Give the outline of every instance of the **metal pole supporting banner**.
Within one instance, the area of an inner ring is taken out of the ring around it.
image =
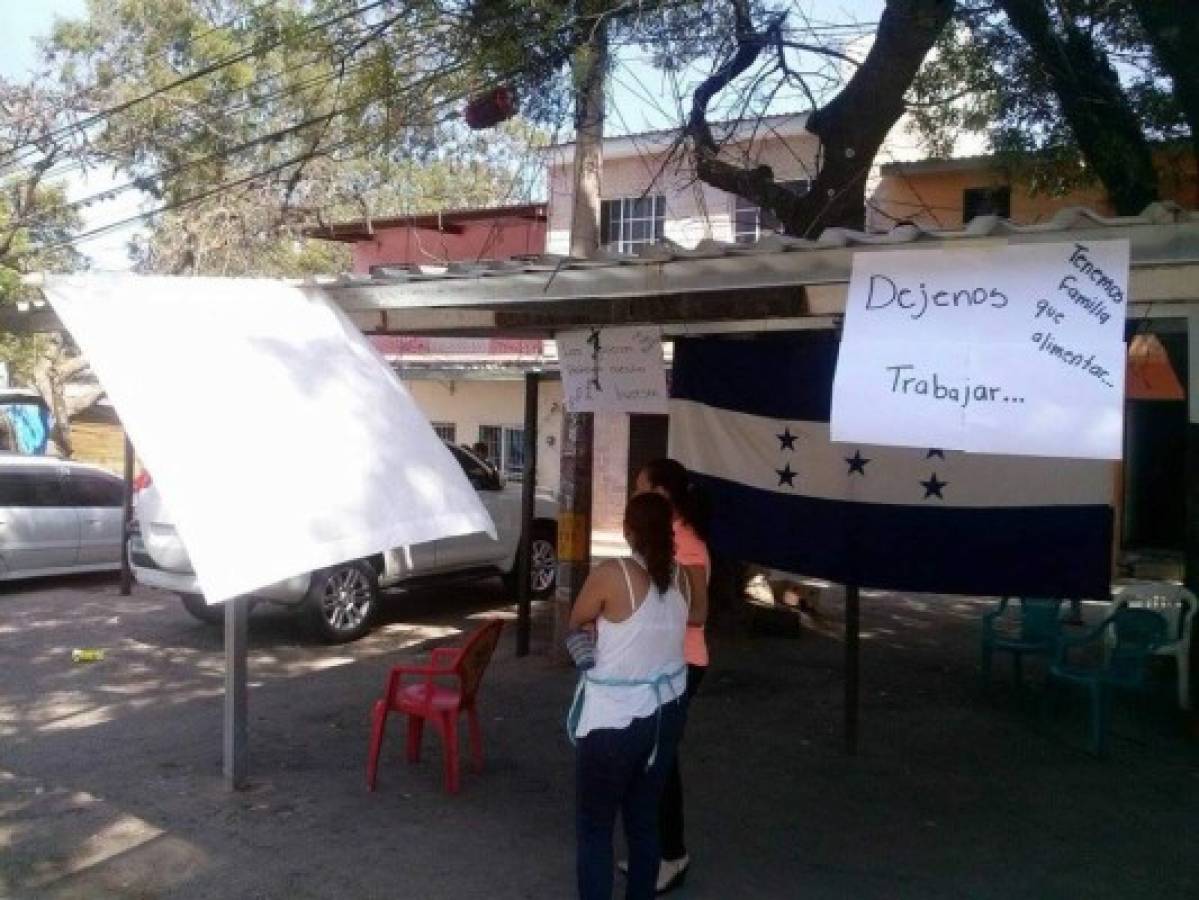
[[[128,548],[132,521],[133,485],[135,452],[127,433],[124,433],[124,450],[123,471],[124,485],[123,492],[122,537],[120,584],[120,596],[127,596],[131,594],[133,578]]]
[[[538,411],[539,373],[529,372],[525,376],[524,437],[523,448],[524,457],[522,490],[521,535],[517,571],[517,597],[518,609],[516,655],[522,657],[529,655],[531,624],[531,565],[532,529],[535,514],[537,433]]]
[[[860,598],[859,587],[855,584],[845,585],[845,666],[844,729],[847,755],[856,755],[858,747],[859,680]]]
[[[242,596],[225,602],[224,614],[225,686],[223,733],[223,767],[226,784],[231,791],[245,787],[248,766],[247,677],[248,600]]]

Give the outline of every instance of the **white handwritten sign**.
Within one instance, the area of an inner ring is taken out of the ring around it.
[[[667,409],[667,392],[660,329],[639,327],[590,328],[588,330],[559,334],[556,339],[567,411],[573,412],[626,412],[665,413]]]
[[[988,249],[875,252],[855,255],[833,395],[830,433],[834,441],[937,448],[1019,455],[1119,459],[1122,451],[1125,355],[1124,330],[1128,300],[1129,249],[1127,240],[1006,246]]]

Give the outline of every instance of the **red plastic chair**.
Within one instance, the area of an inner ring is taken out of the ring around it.
[[[406,755],[409,763],[419,762],[424,723],[429,721],[441,736],[444,748],[446,790],[456,794],[459,789],[459,743],[457,725],[459,714],[466,713],[472,754],[476,772],[482,769],[482,742],[476,707],[478,689],[498,641],[503,623],[499,620],[491,620],[471,633],[463,647],[439,647],[432,651],[430,664],[426,666],[401,665],[393,667],[388,677],[385,695],[374,703],[372,732],[367,771],[368,788],[372,791],[376,789],[378,761],[388,713],[395,712],[407,715]],[[404,686],[404,676],[419,676],[422,680]],[[456,678],[457,684],[451,687],[436,682]]]

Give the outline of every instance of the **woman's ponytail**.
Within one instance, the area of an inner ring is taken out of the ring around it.
[[[629,500],[625,514],[625,529],[633,550],[642,556],[651,580],[660,591],[665,592],[671,586],[674,564],[673,512],[670,502],[663,496],[654,493],[638,494]]]

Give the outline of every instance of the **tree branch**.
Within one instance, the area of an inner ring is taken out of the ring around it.
[[[81,394],[66,400],[65,407],[68,419],[72,418],[89,409],[105,396],[105,390],[98,385]]]
[[[998,0],[1011,24],[1028,45],[1045,72],[1086,161],[1105,186],[1117,213],[1127,215],[1139,214],[1146,205],[1158,199],[1157,177],[1147,139],[1120,83],[1119,76],[1089,36],[1067,20],[1064,35],[1059,33],[1043,0]]]
[[[731,0],[735,16],[737,44],[732,56],[695,90],[686,132],[694,147],[697,174],[703,181],[774,211],[789,235],[811,236],[830,226],[861,228],[864,224],[866,180],[875,156],[887,135],[905,110],[904,97],[922,62],[953,13],[955,0],[888,0],[872,48],[836,97],[809,115],[806,129],[819,138],[821,165],[808,193],[801,196],[777,182],[770,166],[743,167],[721,159],[705,115],[712,99],[755,64],[764,48],[781,42],[781,19],[775,19],[762,33],[753,29],[747,0]]]

